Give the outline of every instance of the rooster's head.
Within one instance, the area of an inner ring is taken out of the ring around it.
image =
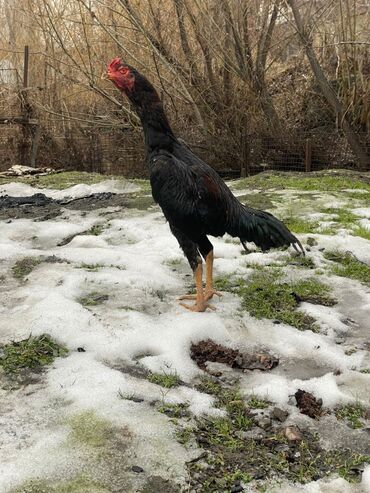
[[[135,80],[136,70],[128,65],[123,63],[120,58],[114,58],[108,66],[106,75],[109,80],[112,80],[119,90],[125,93],[130,93],[133,89],[135,84]]]

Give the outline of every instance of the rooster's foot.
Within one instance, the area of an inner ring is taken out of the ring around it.
[[[191,311],[198,312],[204,312],[208,308],[213,311],[217,309],[211,305],[210,305],[204,301],[205,302],[200,302],[196,303],[193,305],[188,305],[184,303],[180,303],[180,305],[187,309]]]
[[[213,297],[215,295],[219,297],[222,297],[222,295],[221,293],[217,291],[212,288],[209,289],[205,288],[204,294],[204,298],[206,302],[207,301]]]
[[[196,294],[185,294],[187,295],[183,295],[179,297],[178,296],[178,300],[196,300],[197,296]]]

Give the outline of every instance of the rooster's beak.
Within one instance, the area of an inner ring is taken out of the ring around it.
[[[107,72],[103,72],[101,76],[101,79],[104,80],[110,80],[109,74]]]

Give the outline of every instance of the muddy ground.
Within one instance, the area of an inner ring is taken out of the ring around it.
[[[254,207],[264,207],[293,225],[308,253],[303,262],[288,251],[263,254],[252,248],[247,256],[234,238],[215,239],[215,276],[222,298],[213,302],[218,311],[192,315],[178,305],[177,296],[194,288],[189,269],[145,183],[142,191],[129,193],[95,192],[87,197],[52,199],[36,188],[37,196],[0,197],[1,252],[0,363],[1,432],[0,493],[313,493],[367,493],[370,481],[364,473],[370,460],[370,419],[369,408],[370,346],[369,336],[370,298],[370,240],[366,240],[369,210],[369,177],[344,173],[337,178],[356,179],[356,183],[338,185],[330,172],[329,190],[307,188],[301,175],[291,177],[297,180],[297,189],[280,190],[280,174],[275,174],[268,190],[261,193],[263,180],[249,184],[235,182],[235,193]],[[49,350],[28,336],[42,337],[50,333]],[[338,264],[332,252],[352,252]]]

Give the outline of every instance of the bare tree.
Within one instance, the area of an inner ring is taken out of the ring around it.
[[[344,133],[354,153],[358,159],[359,165],[361,169],[370,170],[370,156],[368,156],[346,115],[345,110],[335,91],[329,82],[315,54],[308,30],[306,29],[298,6],[295,0],[287,0],[287,3],[291,8],[294,18],[297,31],[302,42],[309,62],[323,95],[331,106],[336,118]]]

